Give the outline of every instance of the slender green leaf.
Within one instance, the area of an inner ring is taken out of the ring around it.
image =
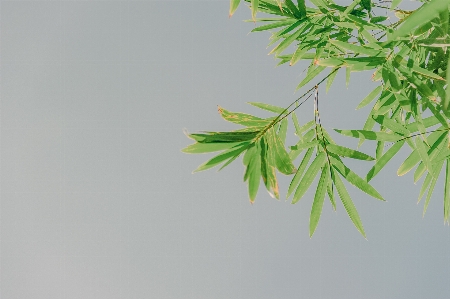
[[[193,173],[205,170],[213,167],[221,163],[230,158],[236,157],[240,155],[243,151],[247,149],[250,143],[248,142],[243,142],[242,145],[237,146],[230,149],[220,154],[205,162],[198,167],[193,172]]]
[[[306,192],[316,176],[320,169],[326,162],[326,156],[324,152],[320,152],[313,161],[310,166],[306,171],[305,174],[301,180],[297,189],[294,195],[291,203],[294,204],[298,202],[303,196]]]
[[[397,171],[397,175],[400,176],[402,176],[410,171],[416,165],[420,162],[420,156],[417,150],[414,150],[405,160],[401,165]]]
[[[298,85],[296,88],[297,91],[299,89],[308,83],[325,69],[327,67],[322,66],[318,66],[312,70]]]
[[[314,151],[314,148],[309,148],[305,154],[289,186],[287,193],[287,198],[289,198],[290,194],[295,190],[302,177],[303,173],[305,170],[307,166]]]
[[[381,115],[376,115],[378,116],[373,116],[373,119],[380,124],[398,134],[406,136],[411,134],[410,133],[404,126],[385,116]]]
[[[390,148],[386,152],[380,159],[378,159],[374,166],[371,168],[367,174],[366,179],[368,183],[372,178],[376,176],[381,169],[388,163],[397,152],[401,149],[405,142],[404,140],[397,142]]]
[[[384,199],[378,191],[350,169],[346,166],[340,160],[335,158],[336,157],[331,156],[330,159],[333,166],[347,181],[364,192],[371,196],[380,200],[385,201]]]
[[[421,7],[415,11],[405,19],[399,27],[389,36],[388,41],[396,40],[396,38],[408,35],[413,30],[418,27],[432,19],[438,16],[441,11],[448,9],[448,5],[450,4],[450,0],[432,0]]]
[[[225,142],[221,143],[195,143],[190,145],[183,149],[182,148],[182,152],[187,153],[206,153],[219,151],[231,148],[240,144],[242,144],[242,142],[231,142],[223,143]]]
[[[366,154],[356,150],[353,150],[349,148],[343,146],[332,144],[328,144],[327,146],[327,150],[333,153],[343,157],[347,157],[355,159],[370,161],[376,160],[374,158]]]
[[[313,235],[318,224],[322,210],[326,191],[328,185],[328,181],[330,177],[329,174],[329,168],[326,164],[322,170],[322,172],[319,180],[314,199],[311,210],[310,217],[310,226],[309,224],[310,238]]]
[[[242,125],[252,127],[265,126],[269,124],[270,124],[273,119],[262,119],[258,117],[251,115],[243,113],[235,112],[231,112],[219,106],[218,110],[223,119],[228,121],[231,122]]]
[[[279,191],[273,159],[271,152],[273,151],[268,151],[268,146],[265,140],[265,137],[260,139],[261,155],[261,174],[263,181],[270,196],[274,198],[279,198]]]
[[[366,238],[366,237],[362,223],[356,208],[352,201],[350,196],[345,186],[341,180],[338,175],[335,174],[333,177],[334,183],[338,192],[340,198],[348,215],[359,232]]]
[[[446,175],[444,193],[444,225],[445,223],[445,222],[449,223],[450,215],[450,160],[448,159],[447,158],[446,165]]]
[[[426,168],[430,174],[432,171],[432,167],[430,159],[428,155],[428,149],[427,147],[420,136],[419,136],[415,138],[415,140],[416,148],[419,154],[422,161],[423,161]]]
[[[259,188],[261,177],[261,169],[260,148],[258,144],[254,147],[256,148],[255,153],[252,157],[249,164],[248,168],[252,169],[250,171],[248,183],[248,189],[250,201],[252,203],[254,202]]]
[[[295,173],[296,169],[291,160],[280,138],[273,130],[274,129],[269,129],[266,134],[267,134],[267,141],[269,149],[274,151],[275,164],[278,170],[282,173],[287,175]]]
[[[443,112],[446,116],[450,118],[450,76],[450,54],[449,57],[447,64],[447,68],[446,75],[447,85],[446,96],[443,100],[442,98],[442,108]]]
[[[256,32],[268,30],[285,26],[293,25],[292,24],[296,21],[292,19],[283,19],[283,20],[272,22],[269,24],[263,25],[255,28],[250,32]]]
[[[305,2],[305,0],[297,0],[298,4],[299,14],[300,12],[301,17],[305,17],[307,14]]]
[[[334,67],[330,72],[330,74],[327,80],[326,87],[326,92],[327,94],[329,90],[338,72],[339,68],[340,67]]]
[[[356,108],[356,110],[357,110],[364,107],[370,103],[377,95],[379,95],[383,88],[381,85],[380,85],[370,92],[360,103]]]
[[[256,14],[258,10],[258,8],[259,0],[251,0],[251,7],[252,19],[253,19],[255,23],[256,21]]]
[[[435,185],[436,185],[439,174],[443,165],[443,161],[436,165],[436,170],[433,174],[433,176],[431,184],[428,190],[428,192],[427,197],[425,201],[423,213],[423,218],[425,214],[431,198],[431,196],[434,190]]]
[[[288,112],[287,111],[286,109],[281,107],[263,103],[257,102],[246,102],[249,104],[259,108],[265,110],[279,114],[283,114]]]
[[[234,13],[238,7],[240,2],[240,0],[230,0],[230,6],[229,13],[229,17],[231,17]]]
[[[421,188],[418,199],[418,203],[417,201],[418,204],[425,193],[428,188],[430,183],[431,183],[433,177],[432,176],[429,172],[426,176]]]
[[[337,132],[343,135],[351,137],[368,139],[368,140],[389,141],[394,142],[399,140],[402,138],[400,135],[387,133],[383,132],[377,132],[366,130],[345,130],[333,129]]]

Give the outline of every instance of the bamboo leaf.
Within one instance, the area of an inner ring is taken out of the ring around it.
[[[286,109],[281,107],[263,103],[257,102],[246,102],[249,104],[259,108],[265,110],[276,113],[277,114],[283,114],[287,113],[287,111]]]
[[[319,180],[311,210],[310,217],[310,226],[309,224],[310,238],[314,233],[319,221],[323,206],[326,190],[328,185],[329,175],[329,169],[327,165],[325,165],[322,170],[322,172]]]
[[[274,129],[269,129],[267,133],[267,141],[269,149],[274,151],[275,164],[278,170],[282,173],[287,175],[295,173],[296,169],[291,160],[280,138],[273,130]]]
[[[314,151],[314,148],[309,148],[305,154],[289,186],[286,197],[289,198],[290,194],[295,190],[302,177],[303,173],[307,166],[312,155]]]
[[[230,6],[229,13],[229,17],[231,17],[234,13],[238,7],[240,2],[240,0],[230,0]]]
[[[359,151],[353,150],[349,148],[338,145],[332,144],[328,144],[327,146],[327,150],[335,154],[343,157],[347,157],[355,159],[370,161],[376,160],[374,158],[366,154]]]
[[[350,169],[342,163],[342,161],[331,156],[330,159],[333,166],[347,181],[364,192],[371,196],[380,200],[385,201],[383,197],[379,194],[377,190],[360,177]]]
[[[396,143],[388,150],[386,152],[375,164],[369,171],[367,174],[366,179],[368,183],[372,178],[376,176],[381,169],[388,163],[397,152],[401,149],[405,142],[404,140],[401,141]]]
[[[261,127],[270,124],[273,119],[262,119],[258,117],[251,115],[243,113],[235,112],[231,112],[219,106],[218,110],[222,118],[227,121],[246,126],[253,127]]]
[[[308,83],[325,69],[327,67],[322,66],[318,66],[312,70],[299,84],[296,88],[297,91],[299,89]]]
[[[448,9],[448,5],[450,4],[450,0],[432,0],[426,3],[421,7],[415,11],[405,19],[399,27],[388,37],[388,41],[392,41],[399,37],[406,36],[416,28],[424,24],[430,20],[438,16],[441,11]]]
[[[338,40],[329,40],[330,43],[341,49],[351,51],[356,54],[361,54],[371,56],[378,56],[382,55],[383,51],[372,49],[367,48],[362,46],[360,46],[347,42],[340,41]]]
[[[432,167],[431,162],[428,155],[428,149],[427,147],[419,136],[415,138],[415,140],[416,148],[419,154],[422,161],[423,161],[426,168],[430,174],[432,171]]]
[[[220,154],[205,162],[198,167],[193,172],[193,173],[205,170],[213,167],[221,163],[230,158],[236,157],[240,155],[243,151],[247,149],[250,143],[248,142],[243,142],[242,144],[236,147],[234,147]]]
[[[279,191],[277,179],[272,155],[271,156],[271,151],[268,150],[268,147],[264,137],[260,138],[261,158],[261,174],[263,181],[270,196],[274,198],[279,198]]]
[[[269,24],[263,25],[255,28],[250,32],[258,32],[272,29],[291,25],[296,21],[292,19],[283,19],[283,20],[272,22]]]
[[[339,68],[340,67],[334,67],[330,72],[330,74],[327,80],[326,87],[326,92],[327,94],[329,90],[338,72]]]
[[[248,183],[248,189],[250,201],[252,203],[254,202],[259,188],[261,177],[261,169],[260,148],[258,143],[255,147],[256,149],[254,154],[253,154],[249,164],[248,168],[250,168],[250,171]]]
[[[381,115],[376,115],[378,116],[373,116],[373,119],[380,124],[398,134],[405,136],[410,135],[410,133],[405,127],[389,118],[385,116]]]
[[[450,55],[447,64],[447,70],[446,75],[447,85],[446,96],[443,100],[442,98],[442,108],[443,112],[446,116],[450,118]]]
[[[369,103],[373,101],[374,98],[378,95],[379,95],[383,88],[381,85],[380,85],[370,92],[360,103],[356,108],[356,110],[357,110],[364,107],[369,104]]]
[[[334,183],[338,192],[340,198],[348,215],[359,232],[366,238],[366,237],[362,223],[356,208],[352,201],[350,196],[345,186],[341,180],[338,175],[334,175],[333,178]]]
[[[181,150],[182,152],[187,153],[206,153],[219,151],[231,148],[240,144],[242,144],[242,142],[230,142],[224,143],[196,143],[192,144]]]
[[[389,141],[394,142],[399,140],[402,138],[400,135],[387,133],[383,132],[377,132],[366,130],[345,130],[333,129],[337,132],[343,135],[351,137],[368,139],[368,140]]]
[[[298,202],[303,196],[306,192],[320,169],[326,162],[326,156],[324,152],[320,152],[313,161],[310,166],[306,171],[305,174],[301,180],[297,189],[294,195],[291,203],[294,204]]]
[[[414,150],[405,160],[401,165],[397,171],[397,175],[400,176],[402,176],[410,171],[416,165],[420,162],[420,156],[417,150]]]
[[[256,14],[258,10],[258,8],[259,0],[251,0],[251,8],[252,18],[255,23],[256,21]]]
[[[300,12],[301,17],[305,17],[307,14],[305,2],[305,0],[297,0],[298,4],[299,14]]]
[[[443,161],[436,165],[436,171],[431,175],[433,176],[431,184],[428,190],[428,192],[426,200],[424,205],[423,216],[423,218],[425,214],[431,198],[431,196],[433,192],[440,172],[443,165]]]
[[[447,158],[446,165],[446,175],[444,193],[444,225],[445,223],[445,222],[449,223],[450,213],[450,160],[448,159]]]

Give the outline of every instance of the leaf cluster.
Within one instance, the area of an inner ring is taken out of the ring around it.
[[[279,199],[277,172],[286,175],[294,175],[286,194],[295,204],[305,195],[316,179],[317,183],[310,216],[310,237],[315,232],[326,196],[335,210],[335,189],[350,218],[360,233],[365,236],[361,220],[342,179],[378,200],[385,200],[369,183],[406,144],[412,150],[396,172],[400,177],[414,169],[414,183],[424,177],[418,201],[426,194],[423,214],[425,214],[439,176],[445,171],[444,196],[444,223],[450,221],[450,157],[449,120],[450,116],[449,67],[450,57],[447,49],[450,45],[449,18],[450,0],[435,0],[427,1],[415,11],[400,10],[401,0],[393,0],[390,6],[384,6],[375,0],[355,0],[348,6],[339,5],[334,0],[309,0],[315,7],[307,7],[304,0],[246,0],[251,10],[252,19],[247,21],[262,23],[251,32],[271,31],[269,46],[273,46],[269,54],[274,54],[279,61],[278,66],[287,63],[292,67],[302,60],[310,61],[305,77],[298,84],[296,90],[317,79],[315,86],[286,108],[262,103],[249,103],[254,106],[275,113],[274,117],[262,118],[244,113],[232,112],[219,107],[219,114],[226,120],[245,127],[231,132],[209,132],[187,135],[197,142],[182,150],[188,153],[221,152],[198,167],[196,171],[205,170],[220,164],[224,167],[242,155],[245,168],[244,180],[248,185],[250,201],[254,203],[261,179],[270,195]],[[351,72],[373,71],[372,80],[380,84],[357,105],[356,109],[372,106],[362,129],[345,130],[335,129],[340,134],[358,139],[360,145],[367,140],[376,142],[373,156],[336,144],[321,124],[318,107],[318,86],[325,82],[327,92],[341,68],[345,72],[348,85]],[[314,119],[301,125],[294,111],[314,94]],[[371,161],[375,163],[363,179],[344,164],[343,158]],[[286,136],[289,117],[292,121],[299,141],[286,149]],[[241,0],[230,0],[230,17],[239,6]],[[258,12],[275,16],[270,18],[256,18]],[[294,162],[301,155],[300,165],[295,167]],[[396,16],[397,21],[387,17],[389,12]],[[299,104],[299,100],[307,96],[306,100]],[[331,71],[323,75],[326,68]]]

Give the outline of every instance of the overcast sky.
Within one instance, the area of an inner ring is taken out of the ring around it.
[[[255,24],[241,21],[250,18],[250,10],[243,3],[232,18],[228,18],[229,1],[1,1],[1,199],[0,212],[1,298],[36,299],[110,299],[295,298],[448,298],[450,291],[450,228],[443,225],[443,177],[438,183],[426,215],[422,218],[423,202],[416,204],[421,184],[414,185],[412,174],[397,178],[396,170],[410,150],[406,146],[372,182],[388,202],[380,202],[351,186],[346,185],[361,216],[368,241],[353,226],[340,202],[335,213],[329,201],[325,202],[320,222],[313,238],[308,238],[309,216],[316,183],[296,206],[284,199],[291,177],[280,175],[281,200],[272,199],[261,185],[255,204],[250,205],[243,179],[244,168],[240,158],[220,172],[213,170],[192,174],[193,170],[212,155],[186,155],[179,150],[193,142],[183,134],[183,127],[192,132],[203,130],[232,130],[238,127],[221,120],[216,106],[262,116],[270,115],[245,103],[251,101],[286,106],[303,92],[293,93],[307,64],[275,67],[277,63],[267,48],[269,33],[249,33]],[[369,73],[352,74],[348,90],[340,73],[329,93],[320,88],[321,118],[324,128],[361,129],[371,107],[355,111],[356,104],[376,86]],[[371,162],[348,162],[350,167],[362,176],[371,168]],[[297,113],[304,124],[313,118],[312,101]],[[332,133],[333,138],[343,145],[355,147],[358,141]],[[375,144],[367,142],[361,149],[373,156]],[[289,145],[296,143],[290,127]],[[414,5],[406,1],[404,9]]]

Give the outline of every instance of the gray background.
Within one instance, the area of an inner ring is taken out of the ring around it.
[[[242,178],[244,170],[240,159],[218,173],[212,170],[192,175],[191,171],[211,155],[185,155],[179,150],[191,143],[181,130],[231,130],[238,127],[219,119],[217,104],[229,109],[265,116],[270,114],[244,103],[248,101],[259,101],[285,106],[301,93],[293,94],[306,65],[274,67],[277,61],[267,55],[268,33],[247,34],[255,25],[241,21],[250,18],[250,10],[243,4],[232,18],[228,19],[228,1],[1,1],[1,259],[1,299],[52,298],[193,298],[448,298],[450,294],[450,229],[443,225],[443,179],[439,182],[426,215],[422,220],[422,203],[416,206],[420,184],[414,186],[411,174],[398,178],[395,170],[410,151],[406,147],[372,183],[388,199],[385,204],[347,185],[364,224],[368,241],[357,232],[340,203],[335,213],[327,200],[317,231],[311,240],[308,235],[308,222],[314,187],[296,206],[283,199],[291,178],[280,175],[281,201],[275,201],[261,186],[255,205],[250,205]],[[376,84],[370,81],[371,72],[352,75],[348,90],[341,73],[328,94],[322,89],[320,94],[322,122],[326,128],[361,128],[370,107],[355,112],[356,105]],[[312,119],[312,101],[298,112],[302,122]],[[371,163],[349,163],[362,176],[371,167]],[[354,147],[358,141],[333,134],[339,143]],[[374,145],[368,143],[361,148],[372,155]]]

